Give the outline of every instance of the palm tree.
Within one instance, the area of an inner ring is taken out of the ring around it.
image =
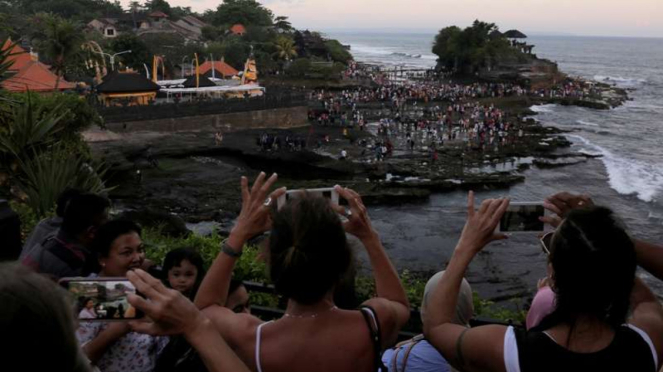
[[[37,19],[43,24],[43,27],[37,36],[39,40],[38,45],[40,50],[51,62],[52,68],[58,77],[55,86],[55,90],[57,91],[61,79],[67,70],[67,67],[74,63],[81,55],[81,46],[85,40],[83,33],[78,25],[68,20],[64,19],[52,14],[40,14]]]
[[[283,36],[277,38],[275,45],[276,47],[275,57],[276,57],[287,62],[298,55],[294,40],[290,38]]]
[[[274,26],[284,32],[288,32],[292,30],[293,30],[292,24],[288,21],[288,17],[284,16],[277,16],[274,20]]]

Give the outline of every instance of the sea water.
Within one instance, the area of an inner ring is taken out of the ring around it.
[[[597,203],[612,207],[636,237],[663,244],[663,39],[537,36],[527,39],[538,56],[557,62],[561,70],[567,74],[603,82],[627,89],[632,100],[614,110],[600,110],[552,105],[535,106],[536,118],[544,125],[572,131],[566,137],[573,143],[571,150],[601,156],[580,164],[550,169],[533,168],[525,172],[526,181],[507,190],[477,192],[478,199],[507,196],[516,201],[540,201],[547,196],[560,191],[589,193]],[[381,233],[386,247],[399,269],[433,271],[442,269],[450,257],[464,224],[466,196],[464,191],[433,195],[429,202],[421,204],[371,208],[371,215],[377,228]],[[515,235],[508,241],[493,244],[477,257],[470,268],[468,278],[475,289],[485,296],[501,299],[533,292],[538,278],[545,276],[545,257],[541,252],[537,237],[532,235]],[[392,66],[426,68],[435,66],[435,58],[431,50],[435,34],[329,33],[351,47],[356,60]],[[663,295],[663,284],[642,273],[658,295]]]

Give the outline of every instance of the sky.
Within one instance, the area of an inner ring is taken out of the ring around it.
[[[277,15],[287,15],[295,28],[325,31],[368,31],[433,32],[450,25],[466,26],[476,19],[497,23],[501,30],[518,29],[526,33],[604,36],[663,37],[663,0],[258,0]],[[172,6],[188,6],[199,12],[209,9],[214,9],[220,4],[221,0],[168,0]]]

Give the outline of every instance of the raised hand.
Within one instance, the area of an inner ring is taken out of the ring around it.
[[[592,207],[594,203],[589,195],[577,195],[566,192],[562,192],[548,197],[544,202],[544,208],[555,214],[552,216],[546,216],[541,218],[542,221],[556,228],[561,224],[562,219],[566,217],[570,211],[574,209]]]
[[[196,307],[196,306],[178,291],[166,288],[160,281],[142,270],[138,269],[127,273],[127,277],[140,293],[145,295],[147,299],[130,293],[128,299],[129,303],[146,314],[150,321],[134,321],[130,323],[132,329],[136,332],[162,336],[183,334],[190,335],[199,327],[205,323],[206,318]]]
[[[249,190],[247,177],[241,177],[242,203],[242,208],[236,224],[232,230],[231,235],[237,236],[241,241],[245,241],[270,229],[271,225],[270,209],[277,199],[287,191],[285,187],[278,189],[269,194],[268,193],[277,179],[277,175],[275,172],[269,179],[265,180],[266,176],[264,172],[261,172],[255,181],[251,189]],[[241,247],[233,247],[237,249],[241,249]]]
[[[339,196],[347,200],[351,210],[348,213],[343,206],[335,205],[334,208],[338,213],[345,216],[348,220],[343,223],[344,228],[346,232],[355,236],[362,241],[369,239],[376,238],[378,235],[374,229],[360,195],[356,192],[348,188],[344,188],[338,185],[334,188],[337,193],[338,191]]]
[[[509,206],[509,199],[489,199],[483,201],[478,211],[475,208],[475,200],[474,193],[470,191],[468,197],[468,218],[456,249],[468,250],[473,253],[477,253],[492,241],[505,239],[509,238],[505,235],[496,233],[495,231],[500,220]]]

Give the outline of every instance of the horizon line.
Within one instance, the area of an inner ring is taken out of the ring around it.
[[[437,34],[439,30],[420,29],[412,28],[400,28],[378,27],[372,28],[320,28],[319,32],[353,33],[372,33],[370,32],[388,34],[392,33],[425,34]],[[596,34],[583,34],[547,31],[529,31],[525,34],[536,36],[574,37],[601,38],[623,38],[646,39],[663,39],[663,36],[639,35],[618,35]],[[303,27],[302,30],[318,31],[310,28]]]

